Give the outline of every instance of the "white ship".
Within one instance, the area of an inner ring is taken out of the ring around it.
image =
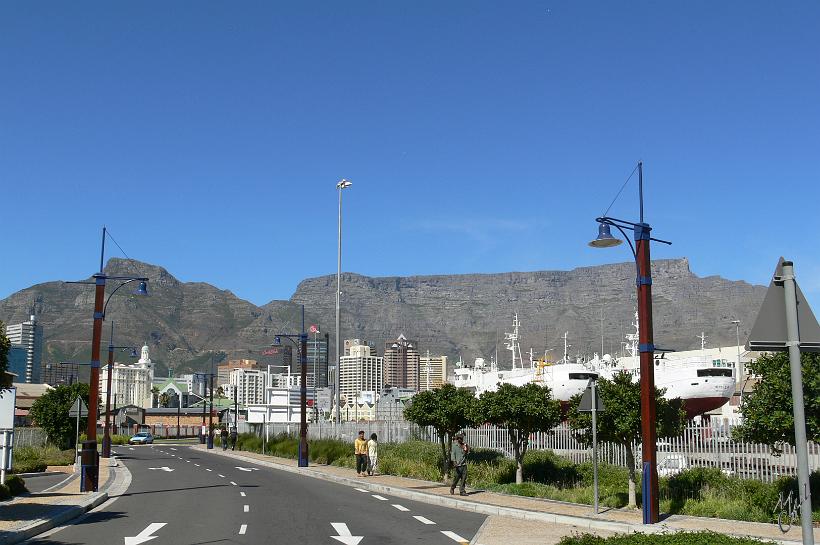
[[[656,387],[665,389],[664,398],[669,399],[679,398],[683,400],[688,419],[718,408],[727,402],[733,394],[736,382],[733,368],[718,365],[703,355],[676,358],[674,353],[655,354],[654,361],[655,368],[654,375]],[[597,353],[589,365],[603,376],[608,378],[620,371],[627,371],[633,376],[633,380],[640,379],[640,361],[638,349],[638,321],[636,312],[634,324],[635,332],[625,336],[627,340],[626,346],[629,356],[622,358],[615,358],[608,354],[599,359]],[[705,349],[705,334],[701,334],[701,351]]]
[[[566,354],[567,348],[565,333],[565,356],[559,363],[551,363],[544,358],[536,360],[530,350],[530,361],[526,365],[522,357],[519,342],[519,323],[517,312],[514,317],[512,333],[505,333],[506,349],[511,352],[511,369],[499,371],[496,360],[491,359],[489,366],[483,358],[477,358],[472,367],[466,365],[460,360],[455,365],[453,382],[455,386],[470,389],[477,396],[486,391],[495,391],[501,383],[507,383],[519,386],[532,382],[549,387],[553,398],[566,404],[572,396],[583,392],[589,383],[589,378],[597,378],[598,373],[586,364],[569,362]]]

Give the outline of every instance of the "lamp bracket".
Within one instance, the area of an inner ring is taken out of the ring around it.
[[[639,344],[639,352],[643,353],[648,352],[654,352],[654,345],[651,343],[643,343]]]
[[[652,281],[651,276],[638,276],[637,281],[637,283],[636,281],[638,287],[645,285],[652,285]]]

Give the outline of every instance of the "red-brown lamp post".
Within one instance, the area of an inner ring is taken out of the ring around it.
[[[299,351],[300,371],[300,407],[301,411],[300,420],[300,440],[298,450],[298,467],[309,467],[309,461],[308,427],[307,420],[307,344],[308,336],[305,329],[304,304],[302,307],[302,331],[298,334],[280,334],[275,337],[275,345],[281,345],[281,338],[286,338],[298,346]],[[298,345],[294,338],[299,339]]]
[[[656,429],[657,421],[655,397],[653,328],[652,323],[652,314],[650,240],[666,244],[671,242],[650,237],[651,228],[644,220],[643,208],[642,161],[637,166],[639,176],[640,223],[635,223],[604,216],[595,219],[599,224],[599,236],[588,244],[593,247],[602,248],[617,246],[623,242],[611,235],[610,225],[616,227],[623,235],[630,245],[636,264],[636,275],[639,327],[641,410],[643,524],[653,524],[659,522],[659,499],[656,451],[657,443]],[[633,229],[635,245],[631,243],[625,229]]]
[[[68,282],[82,284],[95,284],[95,303],[94,308],[92,338],[87,431],[87,440],[83,442],[81,454],[81,479],[80,483],[81,491],[98,491],[99,461],[97,451],[97,429],[99,388],[100,348],[103,322],[107,306],[116,291],[129,283],[139,281],[139,287],[134,293],[138,295],[147,295],[147,286],[148,278],[144,277],[118,276],[107,276],[104,271],[104,258],[105,242],[107,231],[104,226],[103,230],[99,272],[93,275],[94,282]],[[119,280],[124,281],[105,299],[105,290],[107,280]]]

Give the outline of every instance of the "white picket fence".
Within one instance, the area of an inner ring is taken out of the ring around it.
[[[680,469],[695,467],[709,467],[718,468],[726,474],[748,479],[770,482],[782,476],[796,476],[797,459],[794,447],[784,444],[782,453],[776,455],[767,445],[738,442],[731,439],[731,423],[724,423],[716,426],[690,423],[679,437],[658,439],[657,455],[659,472],[663,474],[671,474]],[[564,423],[547,433],[540,432],[530,436],[530,449],[549,450],[576,463],[592,460],[592,449],[584,446],[577,441],[568,425]],[[465,439],[472,446],[499,450],[508,456],[512,457],[512,448],[507,430],[490,426],[484,426],[465,430]],[[599,460],[626,467],[627,455],[625,447],[609,443],[600,443],[599,448]],[[808,446],[810,471],[820,470],[820,445],[810,442]],[[632,446],[636,460],[636,467],[640,468],[641,446],[638,442]]]

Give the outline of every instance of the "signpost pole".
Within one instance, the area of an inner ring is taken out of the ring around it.
[[[75,453],[75,465],[77,461],[77,455],[78,451],[77,448],[79,441],[79,425],[81,409],[81,403],[79,395],[76,401],[75,401],[77,417],[76,415],[75,445],[74,447]]]
[[[787,343],[790,363],[795,435],[795,448],[797,456],[799,496],[801,503],[801,521],[803,545],[814,545],[811,502],[811,492],[809,484],[808,456],[804,400],[803,396],[802,375],[795,276],[792,261],[783,261],[781,280],[784,284],[785,305],[786,309]]]
[[[597,515],[599,511],[599,494],[598,471],[598,456],[597,433],[597,401],[596,380],[591,380],[591,400],[592,404],[591,408],[592,424],[593,459],[594,495],[594,513]]]

